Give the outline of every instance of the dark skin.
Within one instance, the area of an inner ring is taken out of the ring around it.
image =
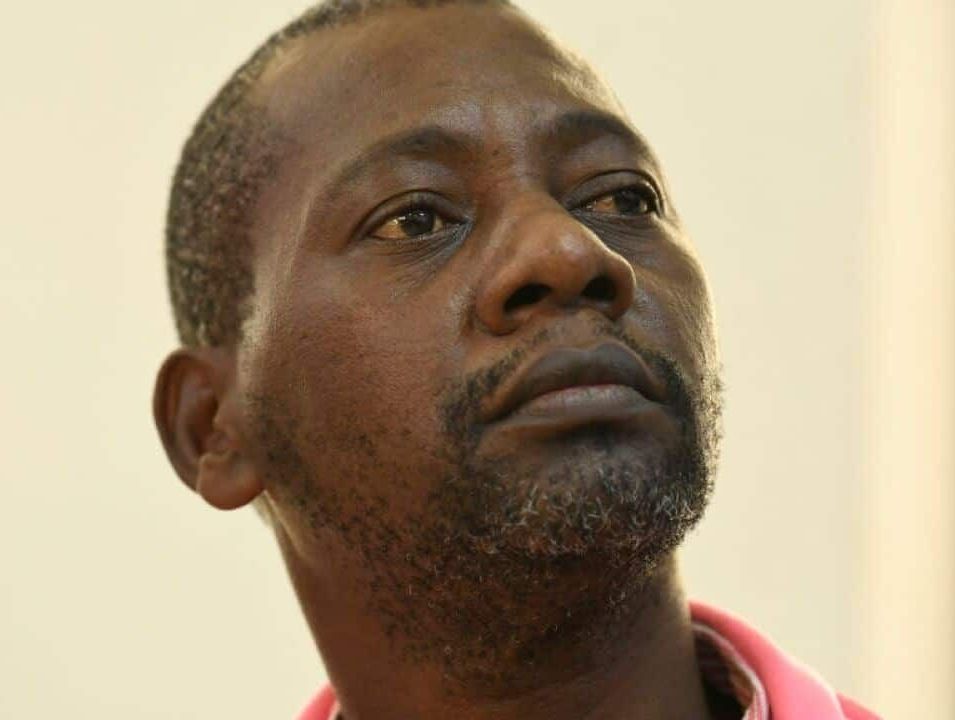
[[[709,717],[694,654],[690,622],[671,544],[626,522],[627,483],[650,483],[680,446],[679,415],[669,406],[613,423],[549,422],[535,426],[493,422],[493,411],[525,365],[556,348],[590,348],[609,340],[665,358],[692,396],[704,396],[718,358],[704,273],[675,216],[657,163],[611,93],[587,67],[561,50],[516,11],[452,5],[432,10],[394,9],[360,23],[298,40],[261,79],[254,96],[285,140],[281,161],[255,212],[254,292],[243,338],[235,347],[179,350],[165,362],[157,380],[155,419],[179,477],[216,508],[233,509],[263,497],[296,592],[348,719],[648,720]],[[575,509],[607,506],[606,517],[581,525]],[[593,479],[602,467],[615,493],[605,498]],[[503,512],[515,497],[525,514]],[[658,387],[667,386],[660,366],[653,377]],[[494,524],[505,514],[518,522]]]

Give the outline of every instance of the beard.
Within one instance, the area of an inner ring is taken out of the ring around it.
[[[479,421],[479,405],[525,357],[521,351],[443,391],[440,400],[444,442],[440,451],[430,450],[428,491],[405,514],[388,514],[388,488],[408,469],[389,464],[386,452],[369,451],[365,437],[366,465],[351,465],[351,476],[328,481],[326,467],[307,460],[314,452],[315,438],[306,443],[276,397],[254,399],[252,419],[267,458],[266,485],[272,495],[307,520],[306,527],[317,538],[330,531],[361,566],[361,595],[404,661],[440,666],[444,677],[465,691],[503,699],[570,677],[625,650],[626,627],[662,589],[666,560],[703,515],[711,493],[721,431],[722,387],[715,369],[691,386],[674,361],[636,346],[625,334],[601,329],[600,337],[612,336],[640,355],[666,385],[666,405],[678,429],[675,437],[663,439],[605,426],[587,426],[543,443],[490,457],[481,450],[486,428]],[[548,339],[546,331],[532,341],[529,350]]]
[[[539,460],[528,460],[528,448],[495,457],[484,457],[478,452],[486,428],[477,421],[479,401],[491,393],[522,356],[510,358],[466,381],[461,387],[447,392],[443,410],[445,432],[456,451],[448,462],[455,470],[430,494],[428,516],[442,519],[447,541],[472,548],[476,554],[521,556],[532,562],[607,553],[619,561],[638,559],[648,572],[700,521],[711,495],[721,436],[722,386],[717,372],[706,375],[693,391],[674,361],[639,347],[621,332],[613,335],[643,359],[657,377],[665,382],[667,407],[678,428],[678,437],[668,441],[617,427],[595,424],[564,433],[538,447]],[[546,333],[537,338],[535,344],[547,338]]]

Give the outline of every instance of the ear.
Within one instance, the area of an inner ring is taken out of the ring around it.
[[[154,391],[153,406],[154,419],[169,460],[182,481],[211,505],[219,509],[230,510],[246,505],[263,492],[263,486],[243,444],[244,435],[241,410],[235,385],[235,361],[233,352],[218,348],[180,349],[170,355],[159,370]]]

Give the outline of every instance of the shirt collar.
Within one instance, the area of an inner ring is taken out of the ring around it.
[[[743,715],[736,715],[741,720],[769,720],[769,706],[765,688],[754,670],[726,638],[715,630],[699,622],[694,622],[693,627],[697,664],[704,684],[715,693],[732,698],[743,711]]]

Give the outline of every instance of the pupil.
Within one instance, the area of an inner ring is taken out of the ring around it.
[[[614,196],[615,205],[618,211],[623,214],[644,214],[650,211],[649,203],[642,193],[638,190],[634,188],[629,188],[618,191]]]
[[[422,209],[409,211],[399,219],[399,224],[403,232],[409,236],[417,236],[426,234],[430,232],[434,229],[436,219],[434,213]]]

